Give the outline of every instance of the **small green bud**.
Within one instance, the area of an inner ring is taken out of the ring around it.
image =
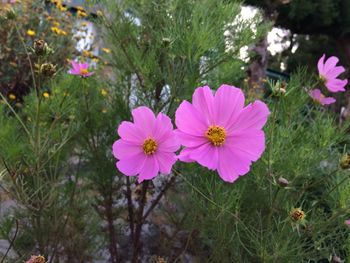
[[[350,156],[347,152],[345,155],[343,155],[340,161],[340,167],[343,169],[349,169],[350,167]]]
[[[282,177],[281,176],[278,180],[278,184],[282,187],[287,187],[289,185],[289,181],[286,179]]]
[[[56,66],[50,63],[45,63],[40,66],[40,73],[45,76],[47,77],[51,77],[55,74],[57,70],[56,71]]]

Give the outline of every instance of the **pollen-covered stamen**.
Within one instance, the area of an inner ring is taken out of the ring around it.
[[[155,153],[158,147],[158,146],[157,142],[153,139],[151,138],[149,138],[145,140],[142,147],[143,147],[143,150],[145,154],[150,155]]]
[[[214,146],[220,146],[224,144],[226,137],[226,131],[223,127],[217,126],[210,126],[206,132],[205,135]]]
[[[90,72],[86,69],[80,69],[80,74],[82,75],[86,75]]]

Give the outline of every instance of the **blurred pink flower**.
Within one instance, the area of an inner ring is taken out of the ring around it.
[[[350,227],[350,219],[348,219],[344,221],[345,224]]]
[[[322,105],[328,105],[336,102],[336,99],[332,97],[325,97],[321,92],[319,89],[314,89],[309,92],[310,97],[315,101],[318,103],[320,103]]]
[[[89,68],[89,64],[87,63],[78,63],[72,60],[71,63],[72,67],[69,71],[68,73],[74,75],[78,75],[82,77],[88,77],[94,74],[94,72],[91,72],[87,69]]]
[[[40,255],[38,256],[32,255],[30,259],[24,263],[45,263],[46,261],[44,257]]]
[[[176,112],[176,121],[178,137],[181,143],[185,147],[179,155],[180,160],[186,162],[191,162],[195,161],[211,170],[217,170],[220,176],[224,181],[233,183],[240,176],[249,172],[252,162],[258,160],[264,151],[265,147],[265,136],[262,129],[266,122],[269,114],[269,111],[265,103],[257,101],[244,107],[245,98],[243,93],[240,89],[233,86],[223,85],[216,91],[215,97],[208,86],[197,88],[193,95],[192,104],[187,101],[182,102]]]
[[[121,138],[113,144],[113,154],[119,160],[116,165],[120,172],[128,176],[132,176],[139,175],[138,180],[140,183],[144,180],[150,180],[157,176],[159,172],[163,174],[169,174],[173,165],[177,159],[175,152],[179,149],[180,145],[176,137],[170,118],[161,112],[155,117],[154,113],[148,108],[142,106],[132,110],[133,122],[123,121],[118,128],[118,133]]]
[[[348,81],[347,79],[342,80],[337,78],[337,77],[346,70],[343,66],[336,66],[336,65],[339,61],[338,57],[333,56],[329,58],[325,61],[325,54],[319,59],[318,64],[318,69],[320,77],[324,82],[324,83],[328,90],[332,92],[336,92],[345,91],[345,86],[347,85]]]

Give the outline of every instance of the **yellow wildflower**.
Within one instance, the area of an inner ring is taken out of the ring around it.
[[[51,23],[55,26],[53,27],[59,27],[60,25],[60,23],[56,21],[54,21]]]
[[[35,36],[36,34],[34,30],[30,29],[28,30],[27,31],[27,35],[31,36]]]
[[[77,12],[77,16],[80,17],[87,17],[87,13],[84,11],[82,11],[78,10]]]
[[[111,53],[111,50],[107,48],[102,48],[102,52],[103,51],[106,53]]]
[[[51,31],[56,34],[59,34],[60,29],[57,27],[51,27]]]
[[[108,91],[105,89],[101,89],[101,95],[105,97],[106,96],[108,95]]]
[[[86,57],[92,57],[93,56],[92,52],[85,50],[83,50],[82,53],[83,56]]]
[[[43,97],[48,98],[50,97],[50,94],[49,93],[45,91],[44,93],[43,91]]]
[[[16,98],[16,96],[14,94],[10,93],[8,97],[10,98],[8,99],[15,100]]]

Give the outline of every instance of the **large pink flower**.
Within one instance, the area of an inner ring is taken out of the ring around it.
[[[208,86],[198,88],[194,91],[192,104],[186,101],[182,102],[176,112],[176,117],[177,133],[180,141],[185,147],[180,154],[179,159],[186,162],[191,162],[195,161],[211,170],[217,170],[220,176],[224,181],[233,183],[240,176],[249,172],[252,162],[258,160],[264,151],[265,147],[265,136],[262,129],[267,120],[269,111],[265,103],[257,101],[244,107],[244,95],[242,91],[235,87],[227,85],[222,85],[216,92],[215,97]]]
[[[325,97],[321,92],[319,89],[314,89],[309,92],[310,97],[315,101],[318,103],[320,103],[322,105],[327,105],[332,104],[336,102],[336,99],[332,97]]]
[[[154,113],[148,108],[143,106],[132,110],[133,122],[123,121],[118,128],[118,133],[121,138],[113,144],[113,154],[119,160],[116,165],[120,172],[128,176],[135,176],[139,174],[138,181],[149,180],[157,176],[159,172],[163,174],[169,174],[173,165],[177,159],[175,152],[179,149],[180,145],[176,137],[170,118],[161,112],[155,117]]]
[[[87,63],[78,63],[72,60],[71,63],[72,67],[69,71],[68,73],[74,75],[78,75],[82,77],[88,77],[94,74],[94,72],[91,72],[87,69],[89,68],[89,64]]]
[[[336,66],[336,65],[339,61],[338,57],[333,56],[329,58],[325,61],[325,54],[323,54],[323,56],[319,59],[318,64],[318,69],[320,77],[324,82],[325,85],[329,91],[334,92],[338,92],[345,91],[345,86],[347,85],[348,81],[347,79],[342,80],[337,77],[346,70],[344,68],[343,66]]]

